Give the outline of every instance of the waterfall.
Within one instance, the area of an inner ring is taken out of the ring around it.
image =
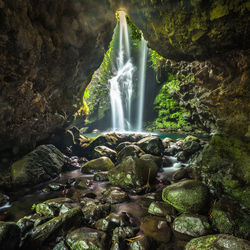
[[[126,15],[124,11],[120,11],[119,15],[120,19],[119,28],[119,48],[117,60],[117,69],[115,74],[109,79],[110,89],[110,93],[112,116],[112,129],[115,131],[126,131],[131,130],[131,107],[133,87],[132,81],[133,79],[134,67],[131,60],[130,51],[130,46],[128,28],[126,19]]]
[[[112,131],[130,131],[135,130],[138,132],[142,131],[143,116],[145,87],[146,64],[147,60],[147,44],[143,37],[140,42],[139,49],[140,47],[139,56],[140,58],[139,63],[138,80],[138,84],[137,89],[133,84],[133,77],[135,68],[132,62],[130,45],[129,32],[126,17],[126,13],[120,10],[119,15],[120,20],[119,25],[119,44],[117,54],[116,63],[115,61],[116,70],[109,80],[110,90],[110,94],[112,118]],[[133,109],[133,118],[135,124],[132,124],[132,94],[136,89],[137,95],[137,101],[134,100],[135,106]],[[118,40],[118,33],[117,38]]]
[[[145,86],[146,69],[147,55],[147,44],[144,38],[142,36],[140,52],[140,57],[139,76],[138,95],[137,115],[137,119],[136,130],[139,132],[143,131],[142,130],[143,116],[144,104]]]

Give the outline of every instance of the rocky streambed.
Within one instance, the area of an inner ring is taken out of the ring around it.
[[[244,212],[232,213],[236,205],[227,200],[217,200],[210,193],[209,189],[198,180],[189,164],[199,153],[207,143],[193,136],[188,136],[184,139],[161,139],[155,136],[149,135],[107,133],[93,138],[82,137],[75,129],[67,132],[65,143],[58,145],[54,139],[53,144],[41,145],[18,161],[14,162],[11,167],[11,182],[10,203],[7,196],[2,194],[1,200],[0,243],[1,249],[191,249],[249,249],[249,224]],[[25,191],[26,195],[21,197],[19,190]],[[13,207],[6,208],[6,204]]]

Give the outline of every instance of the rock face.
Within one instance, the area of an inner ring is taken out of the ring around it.
[[[38,147],[18,161],[14,162],[11,167],[12,181],[14,186],[28,186],[37,184],[55,177],[61,172],[62,167],[64,163],[64,157],[62,153],[58,149],[52,145],[43,145]]]
[[[218,0],[214,1],[201,1],[203,0],[182,2],[172,1],[154,1],[148,0],[144,1],[137,0],[123,2],[122,6],[127,9],[131,18],[142,31],[145,38],[149,43],[149,47],[157,50],[159,54],[167,58],[182,60],[186,59],[191,60],[205,58],[236,48],[241,49],[249,48],[250,44],[250,38],[249,34],[250,28],[247,24],[249,20],[250,7],[249,2],[243,1],[233,2],[229,0],[222,2]],[[114,9],[120,8],[120,1],[111,1]]]
[[[208,189],[202,184],[201,183],[194,180],[186,180],[168,186],[163,189],[162,194],[162,199],[166,202],[170,204],[178,210],[178,211],[183,212],[193,212],[195,213],[203,210],[207,208],[208,196]]]
[[[246,207],[250,208],[250,199],[249,201],[250,191],[249,185],[250,177],[250,143],[243,141],[236,137],[228,137],[215,135],[201,153],[197,159],[193,162],[192,167],[196,176],[202,179],[203,183],[207,185],[212,193],[218,197],[223,193],[227,196],[235,199]]]
[[[99,66],[111,39],[115,23],[115,16],[108,3],[99,0],[89,1],[44,1],[31,0],[27,1],[0,1],[1,22],[0,55],[1,60],[0,81],[1,94],[0,99],[0,149],[8,148],[13,145],[34,147],[36,142],[47,137],[55,128],[62,127],[72,116],[81,103],[80,88],[85,88],[93,73]]]

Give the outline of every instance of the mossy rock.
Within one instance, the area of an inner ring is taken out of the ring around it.
[[[26,238],[24,244],[24,248],[29,248],[30,246],[38,248],[47,240],[55,238],[58,235],[65,235],[65,232],[70,229],[81,225],[83,221],[83,216],[82,212],[80,208],[72,208],[67,212],[60,216],[54,218],[39,226],[38,226],[30,231],[26,236]]]
[[[211,219],[213,226],[217,229],[219,233],[226,234],[231,234],[237,237],[243,238],[246,239],[250,239],[250,217],[248,212],[241,209],[239,205],[234,202],[227,200],[220,200],[222,201],[217,201],[212,208],[211,213]]]
[[[107,171],[115,167],[114,163],[107,157],[100,157],[100,158],[92,160],[82,165],[81,172],[84,173],[92,174],[97,172],[106,171]]]
[[[48,200],[43,202],[36,205],[35,204],[35,209],[36,213],[45,216],[50,216],[54,217],[64,213],[71,209],[74,205],[72,200],[68,198],[53,198],[55,199]]]
[[[144,151],[149,154],[156,155],[161,155],[163,153],[164,149],[164,147],[161,139],[155,136],[149,136],[151,137],[146,137],[137,142],[137,145]]]
[[[135,145],[127,145],[129,146],[125,146],[118,154],[117,161],[118,163],[122,161],[125,158],[129,156],[132,156],[134,158],[138,158],[142,155],[146,153],[139,147]]]
[[[201,148],[200,141],[197,137],[192,136],[188,136],[184,139],[182,147],[184,152],[189,155],[190,155],[196,152]]]
[[[99,250],[106,249],[105,246],[105,241],[106,235],[104,232],[89,228],[83,227],[70,232],[66,237],[66,241],[71,250],[86,249]]]
[[[196,214],[184,213],[179,216],[175,219],[173,223],[173,227],[174,233],[176,237],[177,238],[185,240],[191,237],[198,237],[209,234],[212,230],[212,228],[207,217]]]
[[[161,216],[163,217],[168,215],[173,216],[177,213],[176,212],[175,208],[167,203],[162,202],[158,201],[155,201],[151,203],[148,209],[148,213],[152,214],[153,215]]]
[[[65,161],[62,153],[54,146],[49,144],[50,145],[41,145],[21,159],[15,162],[11,165],[11,169],[12,181],[14,186],[29,186],[41,183],[57,176],[61,171]]]
[[[130,189],[130,188],[135,187],[141,187],[146,184],[148,179],[150,180],[148,181],[153,181],[158,171],[158,166],[152,161],[146,161],[141,159],[137,159],[130,156],[128,156],[118,165],[114,168],[109,171],[108,174],[108,178],[110,182],[112,185]]]
[[[162,200],[170,204],[178,210],[178,211],[183,212],[191,212],[195,213],[208,209],[209,195],[209,193],[207,187],[205,186],[200,182],[193,180],[185,180],[168,186],[163,189],[162,194]]]
[[[220,249],[227,250],[245,250],[250,249],[250,242],[233,236],[232,235],[222,234],[218,234],[214,235],[210,235],[197,238],[193,239],[186,245],[185,250],[205,250],[203,249],[210,250],[222,250]]]
[[[212,193],[213,193],[220,198],[222,194],[236,200],[249,209],[250,209],[250,170],[250,142],[246,142],[235,137],[228,137],[217,135],[215,135],[210,141],[197,158],[192,166],[195,174],[201,177],[203,183],[207,185]]]

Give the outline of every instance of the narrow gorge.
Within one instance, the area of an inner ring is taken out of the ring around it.
[[[90,0],[0,0],[0,215],[0,249],[104,249],[157,250],[250,249],[250,0],[187,0],[183,1],[161,0]]]

